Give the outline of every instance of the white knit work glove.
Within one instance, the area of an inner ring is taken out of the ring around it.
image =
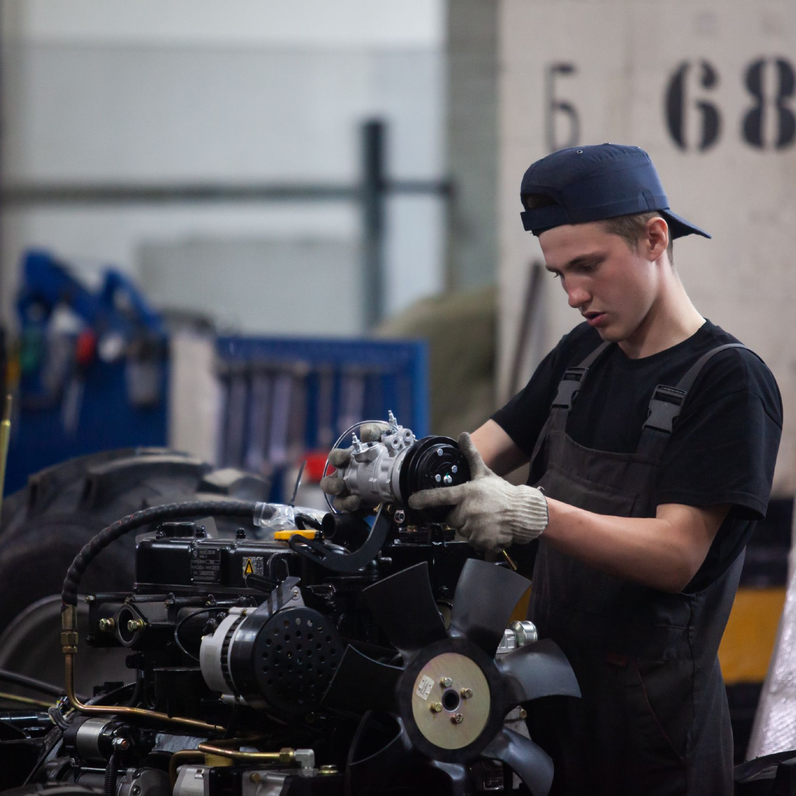
[[[334,496],[333,505],[338,511],[354,513],[363,508],[361,498],[355,495],[351,495],[342,478],[338,474],[334,473],[323,478],[320,483],[321,490],[327,495]],[[379,440],[382,433],[390,429],[388,425],[375,423],[364,425],[358,430],[361,442],[374,442]],[[328,460],[330,465],[335,468],[347,467],[351,460],[351,448],[336,448],[329,452]]]
[[[515,544],[525,544],[538,537],[547,526],[549,517],[546,497],[538,488],[527,486],[514,486],[495,474],[486,466],[468,434],[464,432],[459,436],[458,444],[469,465],[471,478],[469,482],[451,487],[425,490],[415,494],[409,500],[410,508],[417,509],[454,505],[446,520],[447,524],[457,529],[475,548],[493,551]]]

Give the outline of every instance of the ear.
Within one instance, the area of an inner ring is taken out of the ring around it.
[[[667,222],[662,217],[658,216],[649,220],[646,225],[646,237],[642,242],[643,247],[645,248],[647,257],[650,261],[654,261],[660,258],[667,249],[669,244],[669,231]]]

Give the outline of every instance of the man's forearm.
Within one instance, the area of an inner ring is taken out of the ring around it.
[[[632,518],[602,515],[580,509],[556,500],[548,499],[550,522],[542,537],[554,547],[601,571],[664,591],[675,593],[681,591],[693,577],[704,559],[716,532],[729,508],[722,506],[700,509],[678,505],[660,506],[656,518]]]

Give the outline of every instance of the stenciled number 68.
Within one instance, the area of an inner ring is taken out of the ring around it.
[[[744,85],[754,101],[742,117],[740,131],[742,140],[753,148],[781,150],[791,146],[796,138],[796,116],[790,104],[796,90],[796,78],[792,64],[784,58],[762,58],[750,63],[744,73]],[[681,62],[675,70],[668,84],[665,97],[665,110],[668,130],[677,146],[684,150],[691,149],[702,151],[712,148],[721,137],[722,117],[717,105],[709,100],[710,93],[719,84],[719,73],[712,64],[705,60]],[[696,113],[696,118],[686,116]]]

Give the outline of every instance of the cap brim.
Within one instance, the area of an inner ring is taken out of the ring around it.
[[[660,214],[667,222],[669,226],[671,240],[691,234],[697,234],[706,238],[711,239],[712,235],[681,217],[673,213],[669,210],[657,210]]]

